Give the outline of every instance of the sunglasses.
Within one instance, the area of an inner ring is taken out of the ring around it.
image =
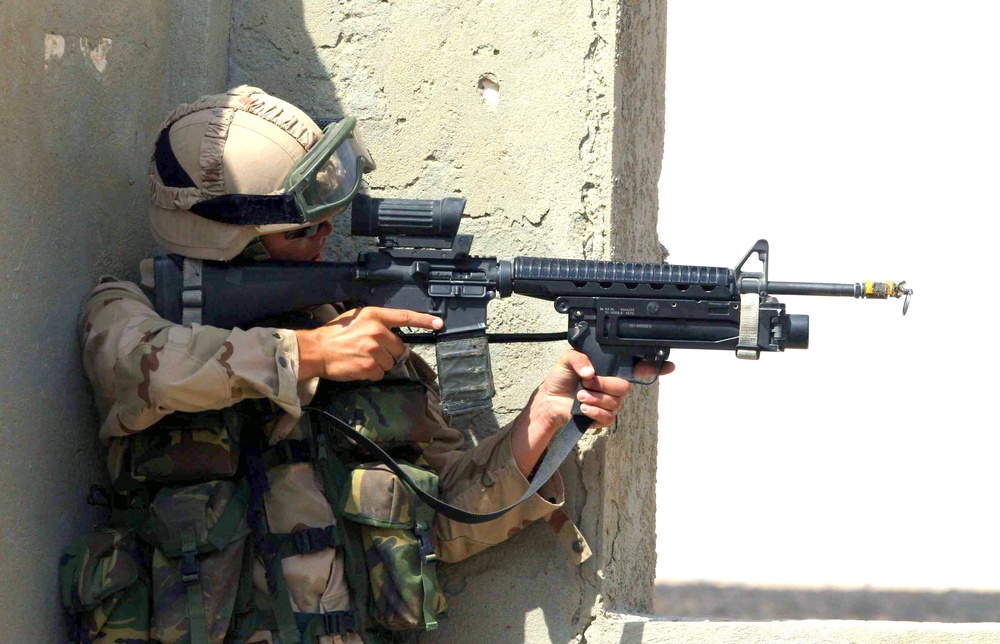
[[[310,237],[316,234],[322,224],[314,224],[314,225],[285,232],[284,236],[286,240],[300,239],[306,237]]]

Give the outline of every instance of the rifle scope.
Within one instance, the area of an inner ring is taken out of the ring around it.
[[[454,239],[457,234],[466,203],[466,198],[447,198],[435,200],[370,198],[366,195],[357,195],[352,204],[352,235],[384,238],[389,237],[414,238]]]

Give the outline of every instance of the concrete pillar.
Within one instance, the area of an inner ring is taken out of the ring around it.
[[[662,145],[666,1],[520,2],[437,0],[407,3],[370,0],[334,5],[316,0],[299,3],[233,0],[230,83],[248,82],[297,103],[315,115],[356,115],[379,168],[369,179],[372,195],[429,198],[461,196],[469,199],[462,231],[476,234],[473,254],[512,258],[518,255],[656,261],[662,258],[655,231],[656,191]],[[655,393],[652,388],[638,395],[613,429],[584,437],[579,456],[562,467],[568,486],[567,509],[589,539],[596,556],[580,568],[572,565],[546,525],[533,525],[499,547],[459,565],[442,567],[450,617],[427,641],[566,641],[586,631],[603,606],[628,611],[651,611],[654,552]],[[494,416],[482,415],[472,434],[489,434],[517,413],[565,344],[493,346],[492,355],[498,390]],[[566,321],[546,302],[516,298],[491,304],[492,331],[565,330]],[[343,242],[339,251],[347,255],[357,242]]]
[[[0,611],[6,641],[64,641],[65,635],[56,584],[58,552],[98,521],[100,513],[84,505],[89,484],[105,479],[97,439],[96,416],[80,363],[75,326],[79,303],[101,274],[136,277],[138,259],[149,254],[151,243],[146,224],[148,201],[144,176],[156,128],[179,94],[222,89],[225,85],[229,0],[113,3],[86,1],[37,0],[29,3],[0,2],[0,51],[4,68],[0,78],[0,213],[5,241],[0,257],[0,432],[0,513],[4,518],[4,537],[0,542]],[[186,27],[176,35],[180,15]],[[191,22],[201,13],[201,25]]]

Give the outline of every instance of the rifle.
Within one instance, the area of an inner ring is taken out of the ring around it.
[[[445,328],[432,333],[400,333],[406,341],[435,343],[440,391],[445,414],[454,416],[490,409],[494,390],[488,351],[488,342],[532,342],[568,339],[569,344],[589,357],[598,375],[615,376],[646,386],[657,379],[637,380],[632,369],[642,360],[654,363],[657,373],[672,349],[734,350],[739,359],[758,359],[761,353],[808,347],[808,315],[788,314],[775,295],[807,295],[883,299],[904,297],[903,314],[907,311],[912,292],[904,282],[820,283],[769,281],[767,240],[758,240],[735,268],[530,257],[518,257],[511,261],[470,255],[473,235],[457,233],[466,202],[464,198],[433,200],[378,199],[358,194],[352,205],[352,235],[378,238],[377,247],[360,252],[357,262],[244,261],[221,263],[167,256],[155,258],[156,307],[162,317],[180,323],[196,322],[227,328],[254,326],[252,322],[333,302],[414,310],[441,316]],[[487,306],[491,300],[516,294],[549,300],[569,320],[567,333],[487,334]],[[575,403],[573,418],[554,438],[525,498],[530,497],[551,475],[591,423]],[[757,272],[743,268],[754,254],[763,268]],[[465,517],[479,521],[501,515],[505,511]]]

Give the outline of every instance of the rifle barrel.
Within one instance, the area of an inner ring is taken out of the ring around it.
[[[861,297],[863,293],[862,284],[795,282],[787,282],[769,281],[767,290],[769,295],[800,295],[823,296]]]

